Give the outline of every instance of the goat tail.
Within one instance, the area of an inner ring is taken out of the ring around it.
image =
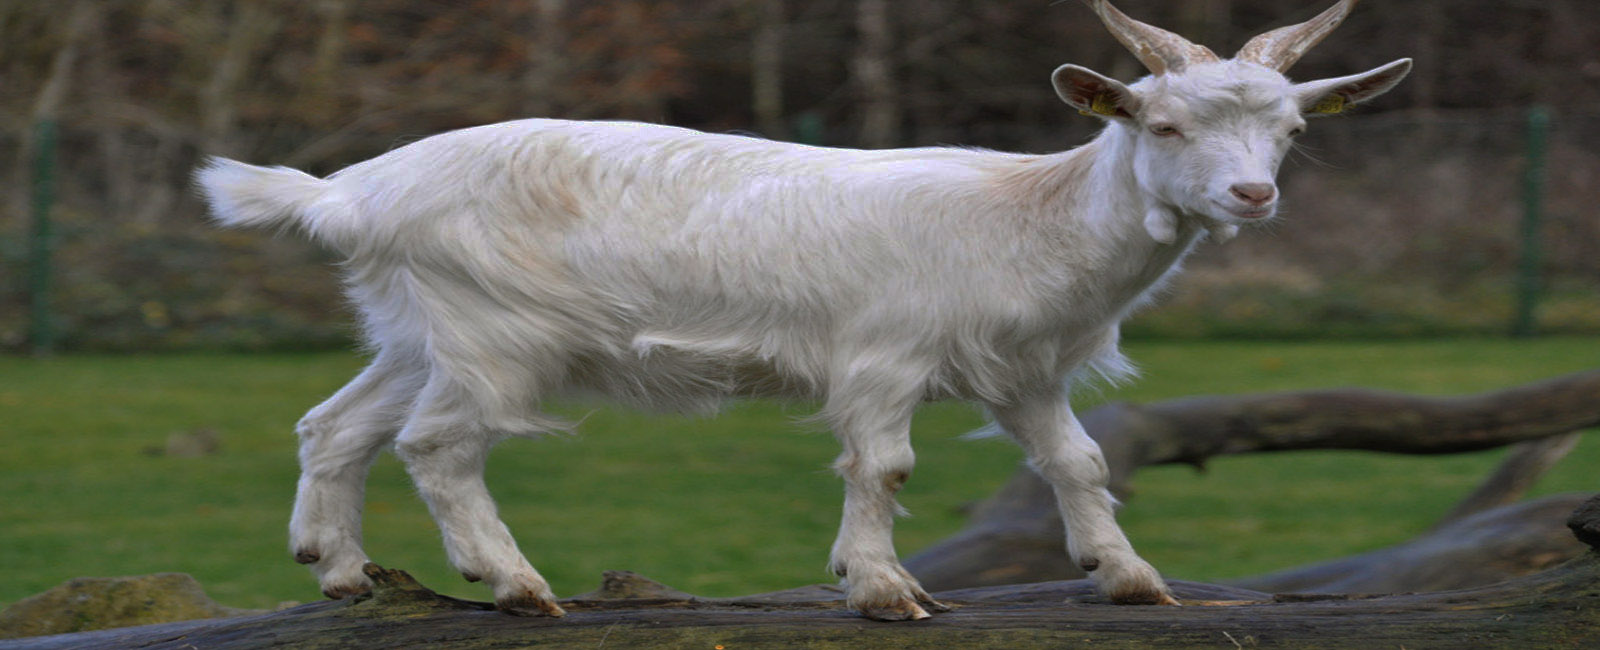
[[[320,241],[337,247],[345,240],[354,219],[354,209],[330,182],[291,168],[257,166],[219,157],[211,157],[194,175],[195,186],[208,203],[213,220],[228,227],[278,228],[299,227]]]

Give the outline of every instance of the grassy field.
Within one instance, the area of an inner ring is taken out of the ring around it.
[[[354,374],[362,361],[352,354],[72,356],[45,360],[0,357],[0,602],[10,602],[73,577],[177,571],[193,574],[224,604],[253,607],[318,598],[313,578],[286,555],[285,531],[296,473],[292,423]],[[568,406],[567,414],[586,418],[576,437],[504,443],[491,459],[489,481],[523,549],[563,596],[592,589],[604,569],[631,569],[693,593],[716,596],[786,588],[829,579],[823,569],[839,511],[840,485],[826,468],[837,450],[829,434],[793,424],[808,408],[756,402],[736,404],[713,420]],[[1498,451],[1445,458],[1398,458],[1359,453],[1314,452],[1220,459],[1203,475],[1186,468],[1153,468],[1137,476],[1135,497],[1120,516],[1137,548],[1170,577],[1207,580],[1251,574],[1385,546],[1422,531],[1494,465]],[[1480,391],[1600,366],[1600,339],[1572,338],[1523,341],[1481,340],[1313,343],[1137,343],[1127,346],[1146,376],[1126,389],[1082,400],[1081,408],[1106,399],[1145,401],[1181,396],[1357,385],[1429,394]],[[956,437],[982,423],[973,409],[956,403],[924,407],[914,425],[920,464],[901,501],[914,513],[896,531],[902,553],[914,552],[962,527],[961,506],[987,496],[1013,472],[1021,455],[1003,440],[963,441]],[[377,562],[410,570],[429,585],[462,597],[487,598],[484,587],[465,584],[446,565],[436,531],[396,460],[386,453],[374,469],[368,493],[368,551]],[[1600,442],[1592,435],[1538,487],[1538,493],[1599,490]],[[203,428],[220,435],[220,453],[191,459],[157,453],[170,434]]]

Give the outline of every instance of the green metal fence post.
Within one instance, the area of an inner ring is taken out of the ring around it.
[[[1548,107],[1537,105],[1530,109],[1527,116],[1526,159],[1523,183],[1523,216],[1521,226],[1521,257],[1517,278],[1517,302],[1511,334],[1517,337],[1529,337],[1536,333],[1536,310],[1539,297],[1542,253],[1543,192],[1546,174],[1546,142],[1551,119]]]
[[[33,354],[43,356],[53,353],[56,340],[51,296],[52,256],[54,245],[51,219],[55,193],[55,169],[58,135],[57,122],[46,117],[35,124],[35,147],[33,159],[32,198],[32,227],[29,252],[29,295],[30,317],[29,341]]]

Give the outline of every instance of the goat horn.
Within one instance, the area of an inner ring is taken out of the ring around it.
[[[1162,75],[1169,71],[1180,71],[1189,64],[1219,62],[1219,57],[1208,48],[1193,43],[1174,33],[1134,20],[1104,0],[1084,0],[1099,16],[1113,36],[1132,52],[1153,74]]]
[[[1249,41],[1236,55],[1235,59],[1256,63],[1285,73],[1312,47],[1321,41],[1344,20],[1359,0],[1340,0],[1338,3],[1306,22],[1276,29],[1257,36]]]

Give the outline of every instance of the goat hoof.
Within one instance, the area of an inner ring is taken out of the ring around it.
[[[503,613],[514,616],[535,617],[563,617],[566,613],[553,599],[537,597],[531,593],[526,593],[518,596],[496,600],[496,608]]]
[[[1119,605],[1148,605],[1171,606],[1181,606],[1181,604],[1168,593],[1164,591],[1148,590],[1136,590],[1113,594],[1109,597],[1113,603]]]
[[[315,563],[322,558],[318,552],[310,550],[300,550],[295,553],[294,558],[295,562],[303,565]]]
[[[1137,557],[1115,562],[1103,561],[1093,574],[1098,590],[1103,597],[1118,605],[1176,605],[1168,587],[1152,566]]]
[[[336,600],[366,595],[372,591],[370,585],[344,585],[342,586],[333,586],[327,587],[322,590],[323,595],[329,599]]]
[[[919,604],[929,611],[937,613],[943,613],[952,611],[952,607],[935,600],[930,597],[924,596],[918,600]]]
[[[921,620],[931,618],[931,615],[915,602],[910,599],[903,598],[897,601],[876,606],[869,606],[860,608],[860,613],[865,617],[872,620],[889,622],[896,621]]]

